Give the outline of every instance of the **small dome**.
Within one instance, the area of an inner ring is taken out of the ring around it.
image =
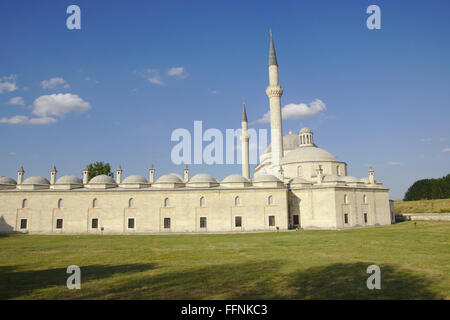
[[[309,128],[305,127],[306,128],[302,128],[299,133],[301,134],[302,133],[311,133],[312,132]]]
[[[56,184],[82,184],[82,180],[79,178],[73,175],[67,175],[63,176],[56,181]]]
[[[15,185],[18,183],[15,180],[6,176],[0,176],[0,185]]]
[[[292,179],[289,182],[289,184],[312,184],[312,182],[305,179],[301,177],[296,177]]]
[[[172,174],[167,174],[162,176],[157,179],[156,183],[181,183],[183,182],[179,175],[171,173]]]
[[[222,180],[222,183],[246,183],[250,182],[244,177],[238,174],[232,174],[226,177],[226,178]]]
[[[170,175],[173,175],[177,177],[182,181],[185,179],[180,175],[175,173],[170,173]]]
[[[105,175],[99,175],[97,176],[96,176],[89,181],[89,184],[115,184],[115,182],[113,178],[109,176]]]
[[[332,175],[325,175],[323,179],[324,182],[335,182],[344,181],[341,179],[343,178],[334,174],[330,174]]]
[[[27,178],[23,183],[23,184],[34,185],[49,185],[50,183],[46,178],[38,176],[34,176]]]
[[[345,182],[359,182],[359,179],[355,177],[351,176],[345,176],[341,177],[341,180]]]
[[[287,154],[282,160],[282,164],[295,163],[301,162],[320,161],[336,161],[336,158],[326,150],[313,146],[306,146],[293,150]]]
[[[268,174],[263,174],[256,176],[253,180],[253,182],[274,182],[281,181],[278,178],[272,175]]]
[[[139,175],[131,175],[124,179],[122,183],[125,184],[148,184],[148,182],[143,176]]]
[[[208,174],[204,173],[201,173],[194,176],[190,179],[189,178],[189,183],[216,183],[218,182],[215,178]]]

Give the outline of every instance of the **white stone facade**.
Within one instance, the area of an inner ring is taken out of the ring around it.
[[[271,137],[272,144],[260,158],[260,162],[255,168],[252,180],[249,171],[249,149],[247,115],[243,107],[241,144],[242,150],[242,175],[233,174],[220,181],[207,174],[199,174],[189,178],[189,168],[184,169],[183,176],[174,173],[162,175],[157,180],[153,164],[149,171],[149,179],[133,174],[123,179],[122,167],[117,168],[115,179],[104,175],[97,176],[88,181],[87,167],[82,172],[82,178],[71,175],[58,178],[55,166],[51,170],[49,180],[36,176],[25,178],[23,167],[18,170],[17,181],[0,175],[0,233],[103,233],[107,234],[124,233],[213,232],[273,231],[297,228],[312,229],[340,229],[391,224],[393,220],[389,200],[389,194],[382,184],[375,181],[373,169],[367,177],[360,179],[347,175],[347,163],[338,160],[328,152],[315,144],[312,131],[305,127],[297,134],[282,135],[281,106],[282,87],[278,83],[278,65],[271,36],[269,60],[269,85],[266,90],[270,103]]]

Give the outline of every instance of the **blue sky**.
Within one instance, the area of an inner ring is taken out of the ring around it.
[[[296,132],[305,125],[314,130],[316,143],[348,164],[348,174],[359,177],[367,176],[368,166],[374,166],[376,179],[386,183],[392,199],[400,199],[409,185],[418,179],[442,176],[450,172],[450,42],[450,2],[443,1],[155,1],[17,1],[0,2],[0,36],[2,43],[0,58],[0,173],[15,178],[18,167],[23,164],[27,176],[36,175],[49,176],[51,165],[56,165],[60,174],[81,174],[82,167],[93,161],[108,161],[114,168],[121,163],[125,176],[136,173],[147,176],[149,166],[154,162],[157,176],[174,171],[181,174],[183,168],[170,162],[170,152],[175,143],[170,141],[171,132],[178,127],[193,130],[193,120],[203,120],[203,128],[240,128],[242,98],[246,99],[249,122],[254,122],[268,112],[268,100],[265,91],[268,81],[267,65],[269,40],[268,29],[273,29],[280,74],[280,83],[284,88],[282,104],[309,104],[316,99],[323,101],[327,108],[310,117],[283,120],[285,134],[291,129]],[[240,165],[193,165],[191,173],[207,172],[218,178],[240,171]],[[381,7],[381,30],[367,30],[365,9],[373,3]],[[68,30],[66,9],[71,3],[81,7],[81,30]],[[253,123],[254,128],[269,128],[267,123]],[[59,103],[67,103],[58,111],[51,110]],[[58,94],[66,94],[61,99],[51,100]]]

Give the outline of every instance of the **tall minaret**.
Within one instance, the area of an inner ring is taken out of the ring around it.
[[[241,121],[242,127],[241,142],[242,164],[242,176],[246,178],[246,179],[250,179],[250,175],[249,154],[249,143],[248,124],[245,106],[245,99],[243,102],[242,123]]]
[[[266,93],[269,98],[270,108],[271,141],[272,157],[272,165],[277,167],[280,165],[283,154],[282,120],[281,113],[281,97],[283,93],[283,88],[279,85],[278,76],[278,67],[276,55],[272,37],[272,31],[270,28],[270,39],[269,62],[269,85],[266,89]]]

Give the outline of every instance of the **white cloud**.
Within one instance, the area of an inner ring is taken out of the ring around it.
[[[403,164],[401,162],[389,161],[387,164],[390,166],[399,166]]]
[[[430,138],[423,138],[419,140],[422,142],[429,142],[433,140]]]
[[[10,157],[11,156],[15,156],[17,154],[14,152],[9,152]]]
[[[134,71],[134,73],[140,76],[145,79],[151,83],[159,85],[164,85],[164,83],[159,75],[159,71],[156,69],[147,69],[142,72],[138,71]]]
[[[69,88],[70,86],[63,78],[59,77],[55,77],[48,80],[43,80],[41,83],[42,88],[47,89],[52,89],[60,85],[61,85],[65,88]]]
[[[448,138],[446,137],[442,137],[439,139],[441,142],[448,141]]]
[[[18,89],[16,85],[16,81],[17,75],[11,74],[11,75],[0,78],[0,94],[4,92],[10,92],[14,91]]]
[[[324,102],[319,99],[315,99],[315,100],[309,103],[309,105],[304,103],[296,104],[289,104],[285,105],[282,109],[282,120],[296,120],[305,118],[312,117],[326,110],[326,106]],[[254,122],[261,123],[270,123],[270,111],[269,111],[263,115],[263,117]]]
[[[167,73],[170,76],[174,76],[181,79],[182,78],[186,78],[187,76],[187,74],[184,68],[182,67],[173,67],[169,69]]]
[[[75,94],[66,93],[68,94],[58,94],[44,95],[36,98],[31,107],[33,115],[38,116],[33,118],[23,115],[17,115],[7,119],[6,117],[0,118],[0,123],[13,124],[45,125],[57,122],[57,117],[62,118],[67,114],[73,112],[85,112],[91,109],[90,104]]]
[[[44,95],[37,98],[33,103],[33,107],[32,113],[37,116],[44,118],[50,116],[64,117],[65,114],[72,112],[85,112],[91,109],[90,104],[75,94],[65,93],[67,94],[58,94]]]
[[[53,118],[49,117],[37,118],[30,118],[26,116],[18,115],[17,115],[10,118],[0,118],[0,123],[15,124],[22,124],[41,125],[55,123],[57,120]]]
[[[24,101],[22,97],[15,97],[11,98],[8,102],[9,104],[14,105],[24,105]]]
[[[450,152],[450,148],[445,148],[441,150],[443,151],[441,152]]]
[[[7,92],[11,92],[17,90],[17,87],[15,83],[10,82],[6,81],[7,82],[0,82],[0,93]]]

